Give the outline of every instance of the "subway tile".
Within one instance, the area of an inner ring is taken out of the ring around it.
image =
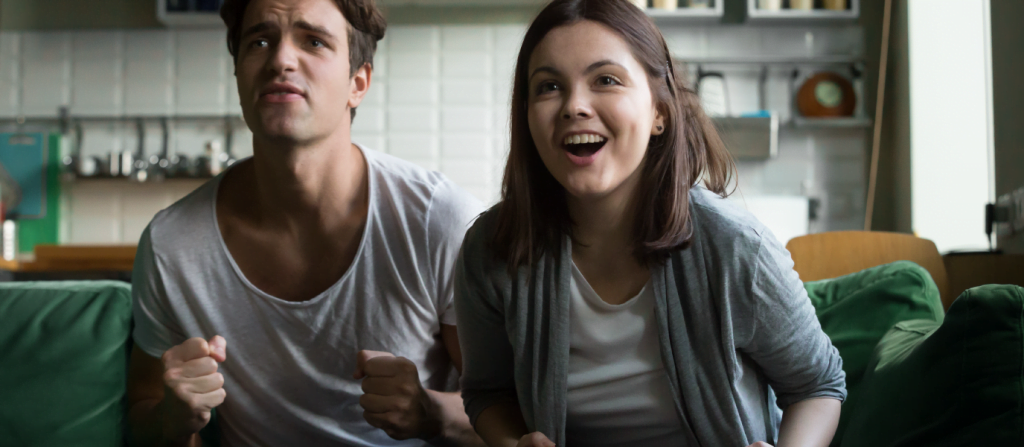
[[[239,127],[234,128],[232,139],[232,153],[236,159],[240,160],[244,158],[252,156],[253,152],[253,135],[251,131],[248,127],[243,125]]]
[[[153,183],[140,183],[138,184],[129,184],[122,193],[121,234],[121,243],[130,244],[137,243],[146,227],[156,214],[169,205],[169,196],[162,185]]]
[[[388,148],[387,153],[409,161],[427,161],[436,162],[439,158],[438,139],[431,134],[427,133],[421,133],[395,134],[393,133],[388,136],[387,141]],[[432,169],[436,170],[436,166]]]
[[[375,133],[369,132],[365,133],[353,131],[352,136],[352,141],[358,143],[365,148],[368,149],[386,153],[385,138],[383,133]]]
[[[435,108],[429,107],[393,107],[388,109],[387,123],[389,132],[395,134],[405,132],[436,132],[438,129],[438,112]]]
[[[22,67],[22,113],[29,116],[57,116],[59,107],[69,105],[71,97],[71,81],[71,34],[67,32],[27,32],[22,35],[21,63]]]
[[[69,198],[69,216],[65,217],[70,222],[69,226],[68,243],[75,244],[121,244],[121,193],[118,187],[122,188],[126,185],[123,180],[101,180],[97,181],[71,183],[67,191]]]
[[[703,57],[707,55],[708,48],[706,32],[704,28],[697,27],[689,28],[672,27],[664,30],[663,34],[670,51],[673,57],[685,60],[692,57]]]
[[[482,132],[491,130],[491,114],[489,108],[475,107],[443,107],[441,113],[442,131],[447,132]]]
[[[492,108],[493,112],[492,117],[492,129],[494,133],[507,139],[509,138],[510,128],[510,111],[509,107],[496,106]]]
[[[71,114],[78,115],[118,116],[123,112],[123,86],[122,77],[124,70],[124,43],[122,33],[114,31],[90,31],[74,33],[73,53]]]
[[[221,31],[180,30],[176,34],[176,56],[175,113],[179,115],[216,115],[225,113],[227,96],[226,85],[228,54],[224,49],[224,37]]]
[[[438,82],[428,79],[393,79],[389,81],[387,93],[388,101],[389,105],[394,106],[416,105],[417,106],[436,106],[438,103]]]
[[[0,117],[12,117],[20,114],[20,56],[21,34],[13,32],[0,32]]]
[[[371,84],[369,89],[361,102],[360,107],[367,106],[373,106],[380,107],[385,106],[385,100],[388,96],[387,91],[389,87],[390,83],[384,80],[374,80]]]
[[[443,173],[459,186],[464,188],[475,187],[485,187],[490,186],[491,180],[491,174],[490,163],[483,161],[473,161],[469,160],[451,161],[442,159],[441,164],[441,172]]]
[[[768,162],[763,169],[763,190],[764,194],[778,195],[802,195],[802,190],[803,182],[809,178],[811,171],[811,162],[806,160],[782,160],[776,159]]]
[[[713,57],[727,57],[756,56],[761,52],[761,34],[759,29],[742,26],[722,26],[707,29],[708,49],[707,55]]]
[[[389,64],[389,80],[393,81],[396,79],[428,79],[437,77],[439,73],[439,60],[436,53],[430,52],[415,53],[407,52],[399,52],[391,51],[388,56]]]
[[[475,51],[490,52],[492,49],[493,37],[493,27],[483,26],[450,25],[441,28],[441,50],[445,52],[450,51]]]
[[[441,82],[442,102],[447,105],[469,105],[486,106],[491,103],[491,83],[485,80],[463,79],[449,79]]]
[[[813,56],[814,48],[814,39],[807,36],[814,33],[803,28],[779,27],[765,27],[761,29],[761,47],[763,54],[768,55],[784,57],[808,57]]]
[[[509,55],[514,59],[516,58],[520,49],[527,30],[527,26],[518,24],[509,24],[505,25],[499,25],[493,26],[494,34],[494,53],[500,55],[504,54]]]
[[[173,112],[174,96],[174,66],[175,59],[173,34],[168,31],[127,31],[125,38],[125,72],[124,77],[125,113],[129,115],[167,115]]]
[[[119,152],[126,149],[124,135],[135,133],[130,131],[126,131],[126,126],[116,123],[86,123],[82,125],[81,155],[85,157],[99,157],[105,161],[111,152]]]
[[[392,54],[396,52],[424,52],[433,53],[439,50],[440,31],[438,26],[417,25],[409,26],[392,26],[387,31],[388,39],[387,51]]]
[[[441,137],[441,159],[443,162],[464,160],[469,161],[487,161],[491,160],[492,153],[491,142],[492,138],[485,134],[448,134]]]
[[[864,42],[863,29],[858,26],[847,26],[843,27],[815,28],[808,32],[813,33],[813,49],[814,55],[848,55],[855,56],[863,54]]]
[[[498,194],[494,187],[468,187],[463,189],[478,199],[486,207],[492,207],[498,200]]]
[[[466,77],[487,78],[491,76],[492,70],[492,59],[490,54],[486,52],[478,52],[455,51],[451,52],[446,52],[441,55],[441,60],[442,76],[446,77]]]
[[[374,54],[372,65],[373,70],[372,75],[374,80],[388,77],[389,66],[388,61],[389,47],[389,40],[386,34],[385,38],[377,43],[377,48]]]
[[[208,121],[200,123],[176,123],[171,126],[171,141],[170,146],[172,149],[170,155],[178,155],[190,157],[194,157],[206,155],[206,148],[208,144],[214,141],[218,141],[223,145],[225,137],[223,123],[216,121]]]
[[[357,113],[356,117],[352,123],[352,132],[369,133],[380,133],[385,131],[385,124],[384,120],[385,112],[384,108],[369,106],[361,106],[357,108]]]

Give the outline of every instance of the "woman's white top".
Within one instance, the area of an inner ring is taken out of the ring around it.
[[[649,281],[638,295],[618,306],[602,301],[573,263],[571,286],[571,335],[567,403],[566,440],[568,445],[604,446],[621,445],[683,447],[686,442],[660,352],[658,334],[654,314],[654,293]]]

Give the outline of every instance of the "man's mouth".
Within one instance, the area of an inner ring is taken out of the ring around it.
[[[563,140],[562,145],[563,149],[575,156],[580,157],[588,157],[602,149],[607,142],[607,139],[599,135],[593,134],[579,134],[568,136]]]

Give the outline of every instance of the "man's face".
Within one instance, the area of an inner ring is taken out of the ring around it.
[[[294,144],[311,143],[342,130],[347,132],[350,126],[349,109],[358,105],[369,83],[369,72],[362,70],[351,79],[347,35],[348,23],[333,0],[255,0],[247,7],[243,20],[235,71],[243,116],[255,137]]]

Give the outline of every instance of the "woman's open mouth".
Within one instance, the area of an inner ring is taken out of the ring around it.
[[[568,158],[575,164],[581,166],[585,166],[591,164],[594,160],[595,156],[604,146],[607,142],[607,139],[599,135],[591,134],[584,134],[580,135],[572,135],[565,138],[562,143],[562,147],[567,153]]]

